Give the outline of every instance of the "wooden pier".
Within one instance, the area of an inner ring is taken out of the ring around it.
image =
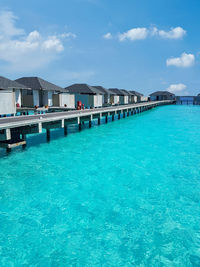
[[[112,117],[113,122],[116,116],[120,119],[123,114],[123,118],[132,115],[143,112],[158,106],[165,105],[174,104],[174,101],[167,100],[165,101],[154,101],[135,104],[124,105],[101,108],[82,110],[59,112],[43,114],[35,115],[0,118],[0,147],[6,148],[9,153],[12,147],[21,146],[24,148],[26,145],[26,135],[31,134],[38,133],[42,133],[42,129],[46,129],[47,141],[50,141],[50,130],[57,128],[63,128],[64,132],[64,135],[67,135],[67,126],[73,124],[78,124],[79,130],[81,130],[83,122],[89,122],[89,127],[92,127],[92,120],[97,120],[99,126],[101,123],[101,119],[104,118],[106,123],[108,122],[108,117]]]

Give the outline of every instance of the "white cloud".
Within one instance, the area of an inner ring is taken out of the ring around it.
[[[172,27],[170,31],[159,30],[157,27],[148,27],[150,28],[143,27],[139,27],[137,28],[133,28],[123,33],[119,33],[116,37],[119,41],[131,40],[129,41],[143,40],[147,38],[147,37],[151,37],[158,36],[164,39],[179,39],[183,38],[184,35],[186,35],[186,30],[185,30],[181,27],[177,27],[173,28]],[[110,33],[108,33],[103,36],[104,39],[109,39],[113,38],[113,35]]]
[[[24,34],[24,30],[19,28],[17,28],[14,26],[15,22],[18,18],[10,11],[4,11],[0,12],[0,36],[5,38],[7,37],[20,35]]]
[[[74,39],[78,36],[76,34],[69,32],[65,33],[63,33],[59,35],[59,37],[64,38],[70,38]]]
[[[64,50],[63,44],[61,43],[60,39],[59,39],[55,36],[49,36],[47,40],[43,41],[42,46],[42,47],[45,51],[50,50],[58,52],[60,52]]]
[[[158,35],[159,29],[158,31],[157,27],[152,27],[151,29],[150,27],[150,31],[149,29],[151,36],[155,36]]]
[[[178,84],[172,84],[166,89],[172,93],[176,93],[184,91],[187,87],[185,84],[180,83]]]
[[[118,37],[120,41],[129,40],[133,41],[137,40],[141,40],[146,39],[146,38],[148,34],[148,30],[145,28],[135,28],[128,30],[128,31],[121,34],[120,33]]]
[[[157,32],[160,37],[167,39],[181,39],[185,34],[186,36],[186,31],[181,27],[177,27],[175,28],[171,28],[171,30],[170,31],[158,30]]]
[[[106,39],[112,39],[112,34],[110,33],[105,33],[107,34],[103,35],[103,38]]]
[[[182,53],[180,57],[172,58],[167,59],[166,64],[168,66],[185,67],[190,67],[194,65],[195,61],[195,56],[192,54]]]
[[[48,64],[52,61],[56,59],[59,54],[64,50],[64,47],[62,39],[65,38],[75,38],[75,35],[71,33],[64,33],[60,35],[44,36],[35,30],[27,34],[26,34],[24,30],[16,27],[16,18],[12,12],[8,11],[4,11],[0,13],[0,61],[3,61],[4,63],[3,67],[8,70],[13,71],[28,71],[43,67]]]
[[[29,34],[26,39],[27,41],[31,43],[31,42],[38,41],[41,37],[39,32],[35,30],[35,31],[29,33]]]

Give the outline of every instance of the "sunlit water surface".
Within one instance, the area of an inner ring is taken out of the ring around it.
[[[18,149],[7,156],[1,150],[0,165],[0,266],[52,266],[185,266],[200,266],[200,111],[200,107],[194,106],[164,106],[138,115],[92,128],[63,137],[62,131],[53,131],[51,143],[45,143],[45,135],[32,136],[28,138],[29,145],[25,151]]]

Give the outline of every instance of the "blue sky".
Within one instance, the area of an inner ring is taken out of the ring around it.
[[[78,82],[93,85],[101,85],[107,88],[114,87],[141,91],[146,95],[157,90],[170,90],[179,95],[191,95],[200,93],[200,78],[199,74],[200,68],[200,37],[199,33],[200,23],[200,0],[194,0],[125,0],[64,0],[50,1],[1,0],[0,5],[0,75],[13,79],[23,76],[39,76],[61,86],[66,86]]]

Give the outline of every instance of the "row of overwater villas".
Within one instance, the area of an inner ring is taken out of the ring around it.
[[[12,114],[16,114],[16,107],[21,108],[19,107],[31,108],[47,106],[50,107],[65,107],[69,109],[75,109],[78,101],[81,101],[85,108],[95,108],[104,106],[115,105],[119,105],[135,103],[147,101],[149,99],[136,91],[129,91],[122,89],[112,88],[114,89],[106,89],[101,86],[90,86],[86,84],[74,84],[65,88],[60,87],[38,77],[25,77],[17,79],[14,81],[0,76],[0,115]]]

